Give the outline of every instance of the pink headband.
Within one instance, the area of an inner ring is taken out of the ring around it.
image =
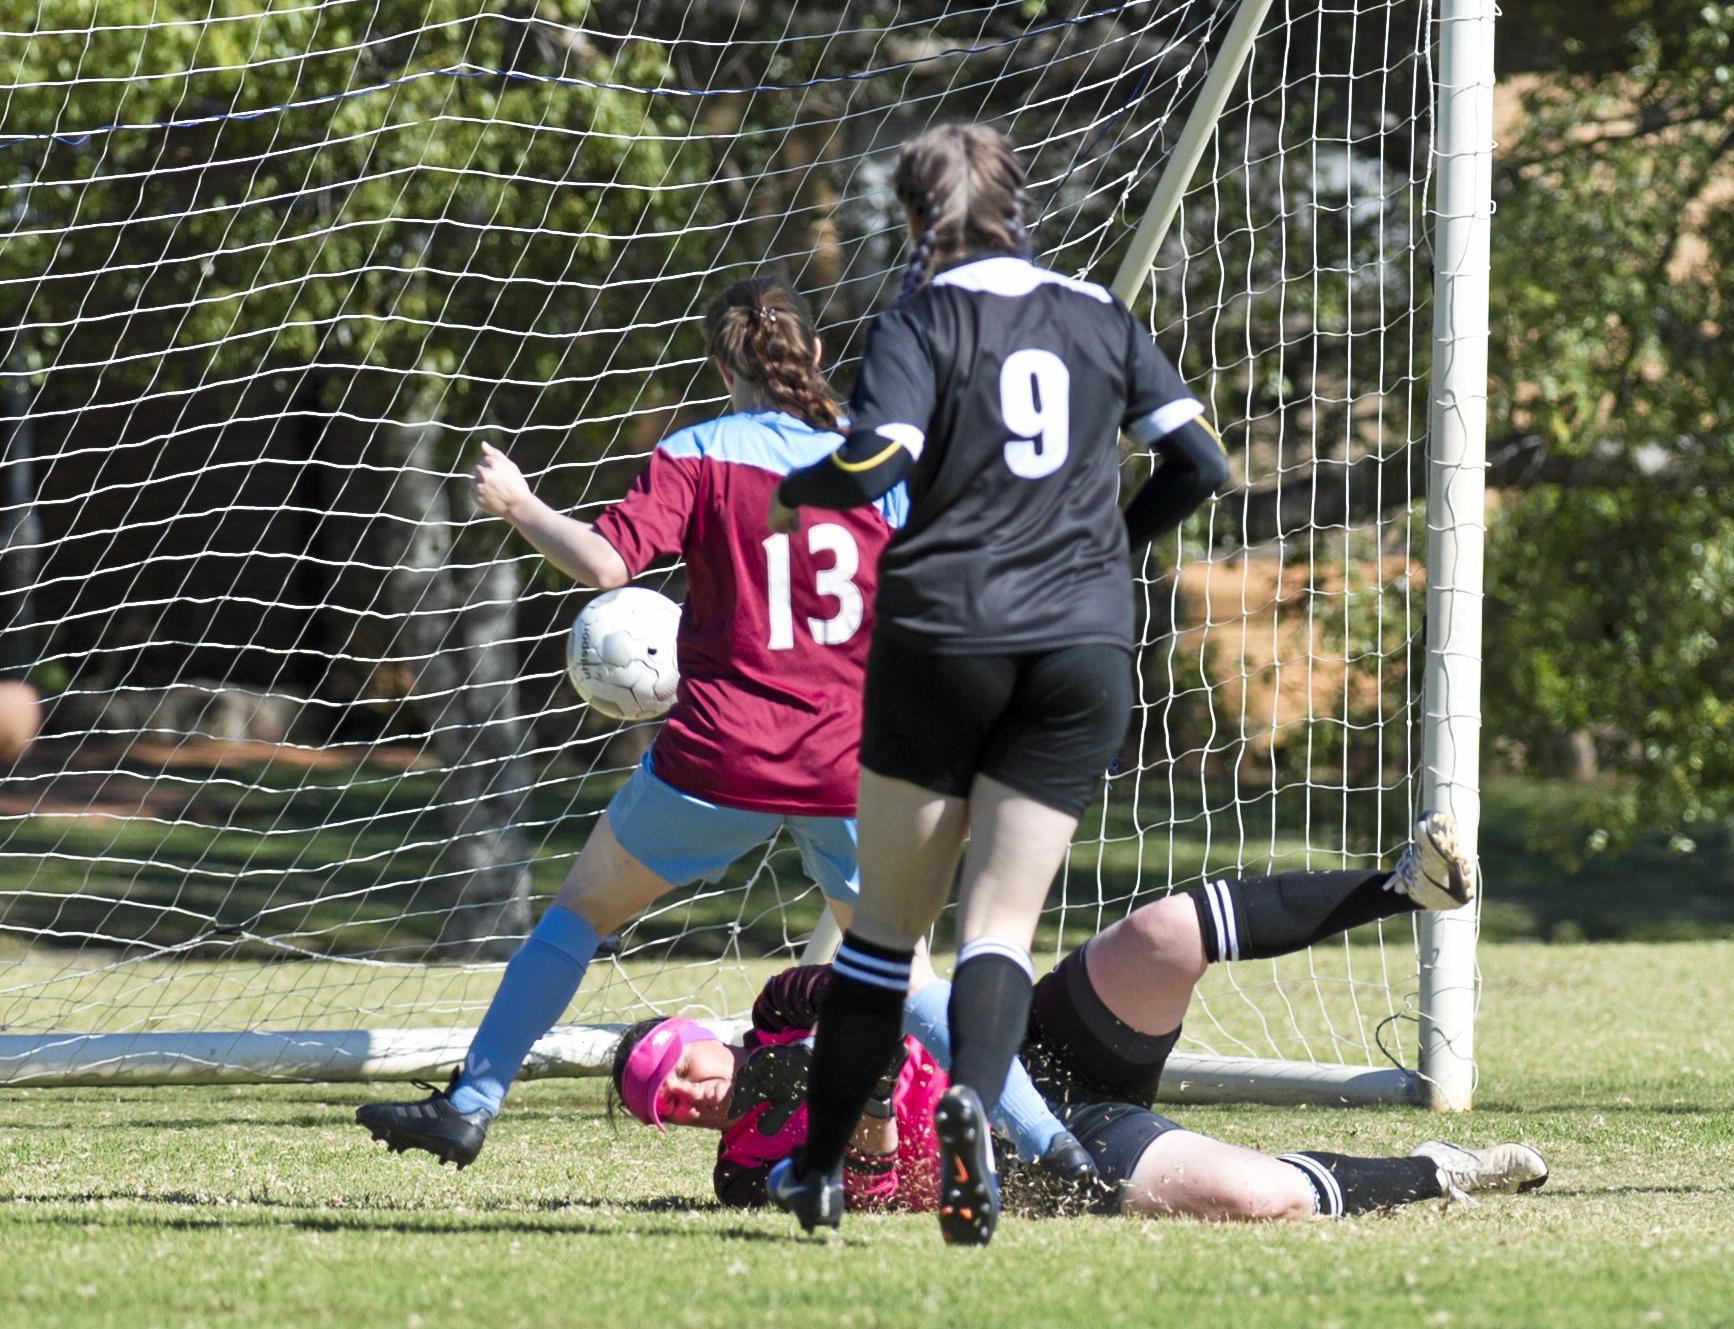
[[[625,1107],[635,1118],[666,1133],[657,1106],[659,1091],[686,1046],[695,1042],[720,1041],[717,1035],[692,1020],[672,1016],[655,1025],[639,1042],[628,1056],[622,1077],[621,1093]]]

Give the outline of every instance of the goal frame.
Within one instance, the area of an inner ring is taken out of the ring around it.
[[[1438,37],[1433,109],[1431,222],[1434,316],[1427,438],[1425,675],[1423,685],[1421,803],[1453,813],[1464,850],[1476,854],[1479,817],[1480,682],[1491,185],[1494,6],[1491,0],[1434,0]],[[0,1035],[0,1084],[6,1087],[370,1081],[439,1078],[463,1058],[474,1032],[468,1028]],[[1409,1103],[1444,1112],[1470,1109],[1475,1085],[1474,1034],[1478,908],[1422,916],[1418,950],[1419,1063],[1411,1068],[1173,1054],[1159,1091],[1164,1101],[1352,1104]],[[1138,298],[1271,5],[1271,0],[1243,0],[1152,193],[1112,287],[1127,304]],[[534,1046],[522,1077],[605,1075],[621,1024],[559,1026]],[[836,927],[824,913],[803,958],[827,959],[836,944]],[[738,1020],[710,1023],[726,1036],[744,1027]]]

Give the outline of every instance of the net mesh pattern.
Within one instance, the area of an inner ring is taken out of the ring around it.
[[[24,3],[0,19],[0,599],[5,673],[29,676],[47,699],[43,738],[0,778],[0,1027],[10,1034],[472,1025],[499,972],[655,732],[590,714],[563,680],[563,636],[585,597],[468,501],[468,469],[483,440],[506,449],[555,505],[590,518],[621,493],[663,433],[727,407],[703,359],[699,312],[729,280],[772,268],[807,292],[846,387],[868,319],[896,293],[906,248],[888,182],[897,142],[935,122],[980,119],[1008,133],[1024,156],[1042,262],[1106,283],[1160,178],[1236,9],[1226,0],[1084,5],[572,3],[567,0],[255,0],[183,16],[145,0]],[[1083,824],[1037,940],[1049,960],[1140,903],[1217,876],[1387,862],[1406,838],[1417,780],[1429,267],[1426,240],[1434,14],[1427,3],[1276,0],[1135,307],[1205,401],[1234,466],[1231,486],[1139,567],[1139,707],[1124,752]],[[739,1014],[766,970],[797,955],[821,907],[794,851],[780,841],[709,884],[675,893],[611,940],[568,1018],[612,1023],[657,1010]],[[1414,988],[1414,937],[1406,921],[1298,956],[1214,973],[1186,1032],[1194,1050],[1318,1061],[1408,1059],[1398,1017]],[[680,598],[678,566],[644,580]]]

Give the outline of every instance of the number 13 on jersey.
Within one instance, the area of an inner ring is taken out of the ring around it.
[[[807,628],[814,640],[821,645],[839,645],[848,641],[860,628],[864,615],[864,599],[853,579],[859,568],[859,550],[848,529],[830,522],[812,525],[806,533],[808,552],[814,556],[829,552],[835,560],[829,568],[814,568],[814,587],[819,594],[837,600],[838,612],[828,619],[807,617]],[[790,535],[774,533],[764,540],[767,563],[767,601],[769,621],[769,650],[786,650],[794,647],[794,620],[792,603]]]

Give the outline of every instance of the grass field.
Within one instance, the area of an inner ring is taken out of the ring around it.
[[[393,1092],[389,1086],[10,1092],[0,1104],[0,1326],[401,1325],[881,1325],[1126,1324],[1558,1326],[1734,1325],[1734,1049],[1726,1016],[1734,997],[1734,942],[1486,945],[1480,1107],[1469,1119],[1441,1122],[1415,1110],[1189,1109],[1186,1122],[1248,1144],[1371,1152],[1401,1150],[1439,1130],[1471,1143],[1523,1137],[1549,1155],[1555,1176],[1540,1194],[1326,1224],[1244,1227],[1083,1219],[1011,1222],[988,1251],[945,1251],[927,1217],[855,1218],[832,1243],[798,1241],[781,1215],[722,1212],[707,1200],[707,1139],[678,1132],[664,1139],[629,1123],[614,1135],[593,1082],[524,1085],[479,1164],[460,1176],[425,1159],[389,1156],[349,1123],[355,1102]]]

